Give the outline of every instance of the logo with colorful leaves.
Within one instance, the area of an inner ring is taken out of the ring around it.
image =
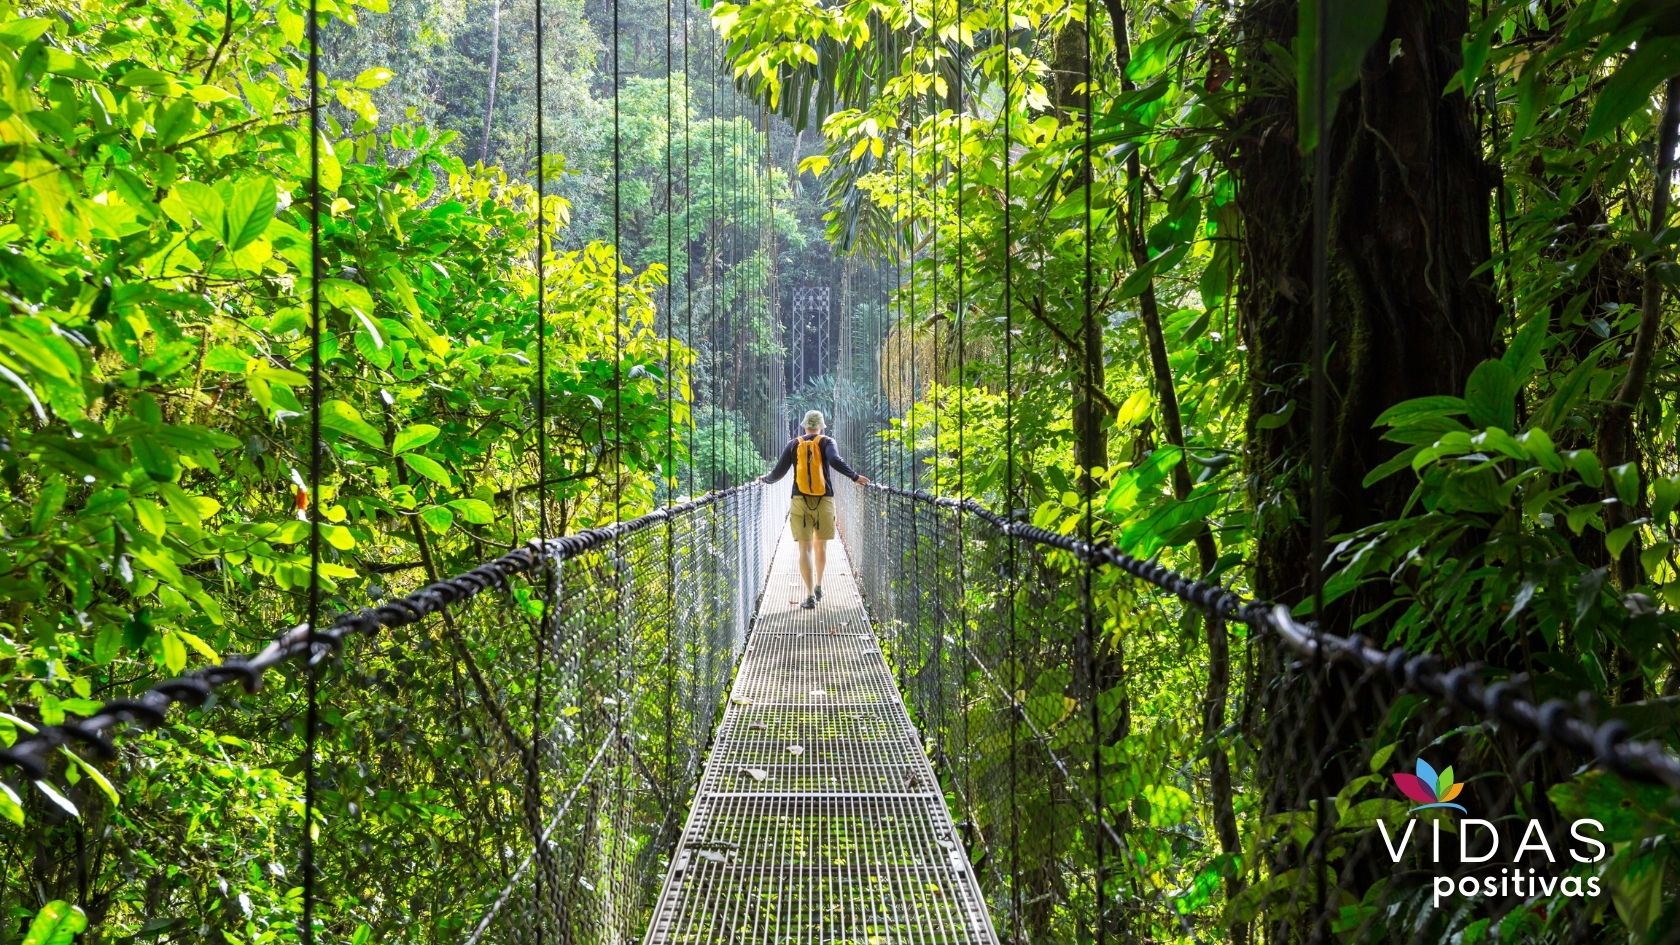
[[[1416,761],[1415,774],[1396,773],[1391,776],[1402,793],[1417,804],[1407,812],[1412,813],[1424,809],[1451,808],[1466,813],[1464,806],[1451,802],[1462,792],[1463,784],[1455,782],[1453,768],[1449,766],[1438,772],[1421,757]]]

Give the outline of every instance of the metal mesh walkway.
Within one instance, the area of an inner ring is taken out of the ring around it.
[[[832,543],[822,604],[814,611],[799,610],[795,601],[803,595],[793,542],[783,539],[688,821],[650,926],[647,945],[959,945],[996,943],[984,902],[924,750],[885,663],[840,543]]]

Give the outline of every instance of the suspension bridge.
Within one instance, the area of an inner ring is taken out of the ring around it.
[[[1615,843],[1656,843],[1641,816],[1667,816],[1680,792],[1680,760],[1641,723],[1521,677],[1318,626],[1327,520],[1314,486],[1312,601],[1269,601],[1169,567],[1102,529],[1090,463],[1065,484],[1066,516],[1041,521],[1024,493],[1023,426],[1081,425],[1104,395],[1092,250],[1102,225],[1083,204],[1083,268],[1059,288],[1083,322],[1061,363],[1066,415],[1018,417],[1015,395],[1051,375],[1017,352],[1026,277],[1018,274],[1011,157],[996,168],[1003,279],[978,301],[960,263],[951,285],[917,267],[932,252],[978,253],[967,208],[924,204],[895,170],[887,250],[813,267],[784,306],[773,267],[776,220],[767,107],[715,75],[705,89],[713,126],[694,160],[689,106],[673,111],[676,25],[665,5],[661,193],[646,196],[663,221],[663,282],[630,280],[616,248],[593,270],[556,251],[547,131],[543,4],[535,7],[530,185],[530,294],[471,340],[529,328],[532,349],[483,355],[533,368],[498,409],[534,484],[443,499],[452,475],[393,427],[387,377],[427,375],[387,349],[448,349],[396,319],[374,320],[357,307],[371,286],[419,312],[409,276],[328,265],[324,243],[347,238],[327,104],[318,3],[290,41],[308,62],[307,100],[285,115],[308,150],[297,196],[309,229],[281,240],[296,357],[232,358],[271,399],[262,418],[308,426],[289,494],[307,552],[291,563],[286,628],[167,679],[113,679],[75,704],[4,718],[16,738],[0,750],[0,784],[34,832],[6,840],[1,871],[45,902],[23,944],[163,942],[447,945],[1059,945],[1063,943],[1424,941],[1437,878],[1386,853],[1387,824],[1454,801],[1501,824],[1532,820],[1548,851],[1567,849],[1578,823],[1613,796]],[[817,607],[804,609],[786,489],[750,480],[762,452],[779,445],[796,394],[824,386],[833,393],[837,439],[876,484],[836,483],[840,534]],[[379,564],[424,578],[354,598],[328,585],[340,529],[322,508],[352,468],[404,495],[375,509],[421,560]],[[413,232],[482,210],[486,232],[518,232],[485,179],[461,175],[441,197],[430,167],[404,221]],[[626,243],[620,8],[611,3],[611,56],[611,240]],[[1002,365],[987,417],[1003,455],[973,459],[970,367],[981,357]],[[453,528],[457,514],[529,541],[465,534],[480,566],[438,574],[430,532]],[[1413,809],[1390,786],[1426,756],[1458,752],[1502,770],[1430,772],[1428,802]],[[171,790],[191,781],[202,803],[252,806],[237,834],[209,831]],[[379,368],[358,413],[333,375],[350,348]],[[701,212],[675,209],[696,168],[739,185]],[[151,796],[126,799],[106,775],[125,766],[162,773]],[[1316,330],[1303,360],[1324,365],[1326,276],[1311,286]],[[1314,469],[1323,464],[1326,379],[1311,373]],[[1542,862],[1532,850],[1507,865],[1585,878],[1593,863]],[[1488,922],[1517,920],[1519,896],[1463,906]],[[289,759],[275,768],[230,763],[257,742]],[[236,208],[231,190],[212,215],[234,256]],[[1093,181],[1090,101],[1073,173]],[[206,506],[166,491],[172,524],[186,526]],[[1003,103],[1021,95],[1013,48],[1000,62]],[[972,490],[962,470],[990,462],[1001,486]],[[491,424],[489,409],[450,431],[465,443]],[[977,318],[996,324],[988,347],[966,348]],[[1320,192],[1312,206],[1322,262],[1328,206]],[[1573,928],[1584,941],[1607,906],[1590,905]],[[1176,530],[1188,547],[1208,532],[1202,514]],[[236,860],[238,870],[194,873],[194,859]],[[687,8],[680,17],[685,98],[690,40]],[[57,48],[36,58],[80,80]],[[374,447],[346,462],[335,437]],[[582,401],[593,405],[568,427],[556,413]],[[763,310],[774,339],[734,310]],[[187,478],[171,466],[135,488]],[[151,428],[118,431],[143,452]],[[938,172],[963,179],[962,149]],[[589,382],[559,396],[556,374]]]
[[[1104,547],[1012,521],[969,501],[884,486],[842,488],[844,555],[832,562],[822,606],[804,611],[781,488],[753,484],[725,490],[621,524],[531,545],[381,606],[347,614],[312,634],[300,626],[253,655],[188,673],[73,722],[43,727],[0,754],[9,777],[48,778],[60,749],[98,760],[125,731],[166,725],[173,704],[241,706],[263,698],[297,698],[295,683],[264,684],[275,673],[317,674],[320,709],[351,734],[355,751],[311,758],[319,784],[312,829],[283,824],[268,842],[379,849],[378,861],[417,880],[422,890],[399,926],[377,932],[389,941],[731,943],[838,942],[969,943],[1028,941],[1219,939],[1235,933],[1191,919],[1177,901],[1195,890],[1149,865],[1158,833],[1137,805],[1196,802],[1140,783],[1131,798],[1115,796],[1102,768],[1119,765],[1116,708],[1100,677],[1113,663],[1091,631],[1089,610],[1055,608],[1056,588],[1093,580],[1128,585],[1135,607],[1232,623],[1314,671],[1313,706],[1330,707],[1331,692],[1388,706],[1410,691],[1434,700],[1433,725],[1478,719],[1503,736],[1565,752],[1637,781],[1680,788],[1680,762],[1654,744],[1629,740],[1621,723],[1590,724],[1564,702],[1530,703],[1516,686],[1417,655],[1318,633],[1286,612]],[[402,653],[394,665],[415,680],[449,672],[470,678],[465,699],[447,705],[403,705],[408,679],[358,673],[361,654]],[[1297,871],[1266,909],[1296,915],[1337,908]],[[319,905],[378,893],[377,874],[319,877]],[[316,914],[324,933],[355,939],[355,917]],[[1291,771],[1276,775],[1301,793],[1296,810],[1311,811],[1310,782]],[[366,813],[408,808],[396,833]],[[157,916],[156,928],[191,928],[192,916]],[[1337,871],[1360,869],[1356,854],[1338,852]]]

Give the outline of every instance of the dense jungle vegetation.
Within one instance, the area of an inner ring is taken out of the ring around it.
[[[1069,534],[1084,527],[1130,552],[1290,605],[1311,601],[1309,390],[1315,148],[1330,161],[1326,610],[1322,626],[1524,678],[1538,696],[1581,700],[1641,735],[1680,745],[1680,365],[1676,361],[1674,175],[1680,117],[1680,11],[1661,0],[1337,0],[1329,10],[1327,135],[1312,126],[1316,0],[765,0],[677,9],[674,64],[667,6],[641,0],[544,2],[544,192],[539,195],[533,0],[323,0],[323,237],[328,480],[316,496],[305,485],[309,241],[304,4],[300,0],[0,2],[0,470],[11,500],[0,508],[0,744],[227,652],[250,652],[296,621],[309,567],[301,509],[324,513],[328,607],[356,607],[478,563],[535,534],[543,502],[554,532],[590,526],[756,475],[792,413],[816,405],[851,424],[838,430],[894,483],[971,496]],[[290,703],[246,712],[187,717],[165,737],[132,740],[109,765],[68,756],[61,781],[0,785],[0,942],[138,941],[297,941],[289,827],[301,804]],[[1122,585],[1103,583],[1104,679],[1123,711],[1099,734],[1113,763],[1107,803],[1134,812],[1147,869],[1206,930],[1251,922],[1302,878],[1284,868],[1246,887],[1269,832],[1282,745],[1311,745],[1331,759],[1315,778],[1353,832],[1406,808],[1366,762],[1405,721],[1355,713],[1352,727],[1289,711],[1305,690],[1284,655],[1227,627],[1135,608]],[[1519,941],[1591,931],[1607,940],[1664,941],[1680,919],[1680,816],[1667,799],[1545,755],[1507,795],[1507,811],[1610,811],[1609,895],[1583,915],[1539,898],[1490,915],[1430,913],[1428,898],[1388,902],[1379,883],[1342,902],[1349,924],[1378,916],[1395,940]],[[787,294],[795,284],[840,284],[835,362],[788,374]],[[538,482],[532,414],[539,244],[548,330],[549,481]],[[354,904],[357,941],[402,941],[402,889]],[[1506,760],[1467,723],[1452,746],[1489,783]],[[1046,852],[1042,882],[1088,866],[1071,847]],[[436,798],[388,812],[391,821],[438,814]],[[626,437],[605,434],[616,403]]]
[[[323,4],[323,354],[327,479],[317,496],[307,490],[308,83],[303,2],[0,4],[0,260],[0,464],[10,499],[0,517],[0,740],[92,710],[101,701],[229,653],[252,652],[296,621],[309,567],[304,508],[324,514],[326,608],[360,607],[468,568],[536,535],[540,501],[556,534],[639,513],[668,492],[702,492],[758,473],[768,418],[772,350],[770,228],[791,264],[807,244],[785,174],[769,175],[760,113],[729,92],[695,35],[696,82],[667,76],[662,33],[620,38],[621,141],[615,160],[607,117],[614,102],[602,8],[548,4],[544,120],[548,189],[544,192],[549,482],[538,482],[534,422],[537,212],[531,2]],[[15,942],[47,902],[75,901],[105,940],[291,941],[297,887],[274,819],[295,814],[300,796],[293,708],[281,703],[191,724],[104,769],[72,761],[61,782],[0,787],[0,941]],[[686,145],[690,163],[667,199],[667,143]],[[194,898],[189,925],[163,907],[182,894]],[[626,210],[615,224],[609,186],[616,175]],[[763,188],[786,206],[772,223]]]
[[[1072,535],[1094,498],[1097,537],[1310,613],[1315,551],[1311,539],[1310,401],[1314,160],[1328,161],[1327,350],[1325,628],[1522,677],[1539,696],[1583,700],[1594,714],[1674,744],[1680,683],[1677,410],[1674,191],[1680,96],[1680,11],[1658,2],[1335,2],[1326,13],[1326,133],[1316,128],[1317,4],[1310,2],[914,2],[763,0],[712,7],[737,76],[792,121],[822,127],[826,149],[800,162],[830,193],[829,236],[890,264],[902,280],[879,352],[891,458],[911,464],[923,489],[965,492]],[[1111,803],[1157,829],[1138,832],[1148,872],[1198,908],[1221,886],[1228,921],[1288,902],[1311,875],[1278,860],[1265,880],[1243,887],[1288,821],[1288,795],[1334,796],[1345,838],[1403,810],[1385,787],[1384,759],[1430,748],[1456,754],[1504,814],[1558,818],[1614,808],[1652,811],[1652,821],[1612,820],[1614,895],[1581,914],[1545,901],[1447,913],[1350,867],[1339,929],[1428,942],[1610,934],[1661,939],[1676,919],[1673,888],[1672,803],[1577,771],[1579,761],[1494,743],[1469,726],[1417,744],[1396,733],[1422,725],[1416,704],[1384,715],[1345,679],[1341,705],[1302,705],[1315,690],[1274,645],[1184,617],[1168,628],[1120,582],[1104,586],[1107,696],[1124,707],[1102,722]],[[1161,783],[1200,799],[1163,819],[1142,801]],[[1091,868],[1091,845],[1056,850],[1063,870]],[[1060,888],[1052,868],[1026,899]]]

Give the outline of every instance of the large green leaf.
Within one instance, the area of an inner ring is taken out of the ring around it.
[[[414,472],[446,488],[452,488],[454,483],[452,478],[447,469],[440,463],[424,454],[416,453],[404,454],[403,461]]]
[[[1607,135],[1642,109],[1651,106],[1654,88],[1672,77],[1680,76],[1680,37],[1652,37],[1640,42],[1612,76],[1598,96],[1582,136],[1584,142],[1590,142]],[[1640,137],[1646,137],[1646,129],[1640,129]]]
[[[1510,367],[1498,360],[1488,360],[1477,365],[1466,382],[1465,397],[1470,419],[1474,425],[1484,427],[1497,427],[1508,432],[1514,429],[1518,383]]]
[[[321,405],[321,421],[324,429],[351,436],[371,446],[384,447],[383,438],[377,429],[366,422],[355,408],[343,400],[333,399]]]
[[[486,525],[494,522],[494,512],[489,503],[478,499],[463,498],[452,500],[446,504],[457,512],[463,520],[471,524]]]
[[[1567,782],[1552,786],[1546,793],[1564,817],[1571,819],[1594,819],[1604,825],[1603,832],[1591,831],[1591,835],[1606,843],[1621,843],[1636,839],[1644,831],[1659,825],[1669,832],[1676,824],[1669,790],[1620,779],[1602,771],[1586,771]]]
[[[440,534],[448,531],[454,520],[454,514],[448,507],[435,505],[423,509],[420,513],[421,520],[429,529]]]
[[[234,184],[225,203],[225,226],[222,232],[224,241],[230,250],[238,250],[247,246],[263,234],[274,217],[279,202],[273,180],[266,178],[254,178]]]
[[[174,193],[200,227],[218,236],[224,235],[225,203],[215,187],[198,181],[186,180],[177,184]]]
[[[60,900],[54,900],[43,906],[35,916],[23,940],[23,945],[70,945],[76,936],[87,929],[87,918],[81,908]]]
[[[437,437],[440,431],[435,425],[423,423],[415,423],[408,426],[395,435],[392,447],[393,453],[403,453],[427,444]]]

